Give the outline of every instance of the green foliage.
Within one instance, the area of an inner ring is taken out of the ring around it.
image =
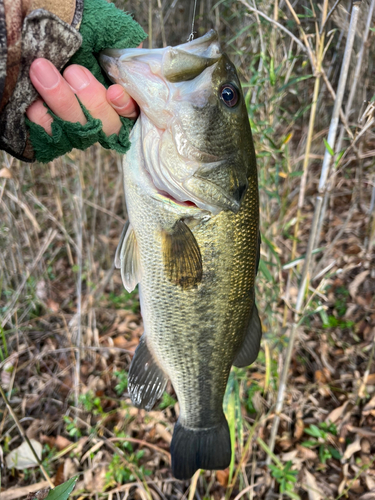
[[[121,294],[113,292],[109,293],[108,299],[112,305],[117,309],[125,309],[130,310],[136,314],[139,310],[138,288],[129,293],[124,289]]]
[[[251,381],[250,385],[247,391],[247,398],[245,403],[246,405],[247,411],[250,413],[256,413],[257,411],[254,406],[253,403],[253,398],[256,393],[262,391],[262,389],[259,384],[255,381]]]
[[[305,433],[313,437],[314,438],[300,443],[304,446],[310,448],[317,448],[319,456],[320,461],[324,466],[327,460],[333,458],[339,460],[341,459],[341,454],[332,444],[328,444],[333,442],[333,437],[337,435],[337,426],[333,423],[328,423],[322,422],[317,426],[311,424],[309,428],[305,429]]]
[[[288,496],[293,499],[299,499],[299,496],[293,492],[294,486],[297,480],[298,471],[292,470],[292,461],[288,461],[284,466],[270,464],[269,467],[271,471],[271,474],[279,484],[280,492]]]
[[[115,454],[112,459],[108,467],[108,470],[105,477],[106,479],[106,483],[105,487],[114,486],[117,484],[124,484],[131,481],[135,479],[135,477],[132,472],[129,468],[125,466],[119,455]]]
[[[60,485],[51,490],[46,498],[46,500],[66,500],[68,499],[70,494],[73,490],[77,481],[78,477],[78,476],[72,478]]]
[[[118,396],[120,396],[127,390],[128,380],[128,374],[127,372],[123,370],[118,370],[120,371],[115,371],[114,374],[117,378],[118,382],[115,387],[115,390]]]
[[[171,396],[166,392],[164,392],[162,397],[162,401],[160,402],[159,407],[161,410],[165,409],[169,407],[173,407],[176,403],[177,401]]]
[[[65,415],[63,418],[66,425],[66,432],[72,437],[78,438],[82,437],[82,433],[81,431],[73,420],[69,417]]]
[[[133,452],[133,447],[128,441],[124,441],[122,446],[127,452],[125,460],[117,454],[114,455],[108,467],[108,470],[105,477],[106,479],[105,488],[112,487],[136,480],[138,476],[142,478],[151,474],[151,471],[147,470],[143,465],[140,465],[140,461],[144,455],[144,450],[140,450],[136,452]]]
[[[104,413],[103,409],[101,405],[101,401],[99,397],[95,396],[96,395],[92,391],[88,391],[84,394],[79,395],[79,401],[83,406],[86,411],[94,414],[95,415],[103,415]]]

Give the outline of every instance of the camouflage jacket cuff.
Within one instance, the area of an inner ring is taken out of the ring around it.
[[[78,30],[82,19],[83,9],[83,0],[0,0],[0,148],[8,152],[17,158],[26,161],[34,161],[35,155],[30,140],[24,118],[26,109],[35,100],[38,95],[29,78],[29,71],[31,63],[37,57],[46,57],[60,70],[64,67],[72,56],[81,46],[82,38]]]

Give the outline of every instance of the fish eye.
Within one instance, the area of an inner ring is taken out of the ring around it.
[[[224,103],[227,107],[232,108],[238,103],[239,97],[239,93],[237,89],[231,84],[227,83],[222,86],[221,89],[220,93],[220,97]]]

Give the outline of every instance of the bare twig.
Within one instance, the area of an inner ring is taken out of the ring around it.
[[[281,24],[275,20],[271,18],[262,12],[251,6],[249,4],[246,0],[238,0],[244,5],[251,11],[262,17],[268,21],[272,24],[273,24],[290,36],[301,49],[305,52],[306,52],[306,48],[304,45],[297,37]]]
[[[336,1],[332,8],[329,12],[323,24],[322,25],[320,32],[321,35],[325,29],[326,26],[328,21],[337,7],[341,1],[342,0],[336,0]]]

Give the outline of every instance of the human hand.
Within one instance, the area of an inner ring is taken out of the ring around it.
[[[40,58],[33,61],[30,70],[30,79],[42,98],[37,100],[27,109],[26,113],[29,120],[43,127],[48,134],[52,135],[51,125],[54,118],[49,114],[47,109],[43,104],[43,100],[53,112],[62,119],[73,123],[78,122],[83,125],[87,122],[79,103],[75,96],[76,95],[92,116],[102,121],[104,133],[108,136],[119,133],[122,125],[119,116],[130,118],[136,118],[139,112],[137,104],[125,91],[120,84],[115,84],[106,89],[92,74],[89,70],[82,66],[72,64],[66,68],[62,76],[52,63],[46,59]]]

